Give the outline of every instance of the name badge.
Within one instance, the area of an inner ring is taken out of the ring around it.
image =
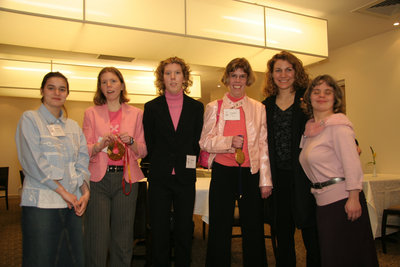
[[[49,131],[52,136],[65,136],[65,134],[61,126],[62,125],[56,124],[50,124],[52,125],[47,125],[47,127]]]
[[[196,156],[192,155],[187,155],[186,162],[186,168],[191,169],[195,169],[196,167]]]
[[[238,109],[224,109],[224,119],[227,121],[235,121],[240,120],[240,110]]]

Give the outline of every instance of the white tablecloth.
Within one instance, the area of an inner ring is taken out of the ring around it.
[[[381,236],[381,224],[383,211],[384,209],[394,205],[400,205],[400,175],[386,174],[378,174],[377,177],[372,177],[371,174],[365,174],[363,184],[363,189],[367,202],[372,231],[375,238]],[[198,176],[196,184],[196,197],[194,210],[194,214],[202,216],[202,220],[208,224],[209,209],[208,208],[209,186],[211,178],[199,177]],[[396,224],[396,223],[400,225],[400,218],[393,216],[388,216],[388,223]],[[391,233],[391,229],[388,228],[387,233]]]
[[[202,220],[208,224],[209,208],[209,187],[211,179],[212,178],[204,177],[197,177],[196,186],[196,194],[194,210],[194,214],[200,215],[202,216]]]
[[[381,226],[383,210],[391,206],[396,205],[400,205],[400,174],[396,175],[390,174],[378,174],[377,177],[374,177],[370,174],[364,174],[363,189],[367,202],[369,215],[371,223],[372,232],[375,238],[381,236]],[[395,224],[400,224],[400,219],[396,216],[388,216],[388,223]],[[391,229],[388,228],[387,233],[391,233]]]

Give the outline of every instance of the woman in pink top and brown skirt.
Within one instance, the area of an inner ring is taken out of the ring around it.
[[[301,145],[303,149],[300,155],[300,162],[305,172],[312,183],[312,191],[317,201],[317,221],[321,252],[322,267],[330,266],[334,267],[341,266],[378,266],[377,257],[369,219],[365,197],[362,191],[363,174],[355,142],[355,136],[352,124],[344,114],[343,94],[340,88],[332,77],[328,75],[322,75],[315,78],[310,86],[306,91],[304,97],[304,104],[305,110],[312,118],[307,122]]]
[[[220,100],[213,101],[207,105],[204,117],[204,123],[200,141],[200,148],[210,153],[207,167],[212,167],[212,176],[209,195],[209,230],[206,266],[230,266],[231,256],[231,240],[235,201],[238,201],[243,242],[243,266],[267,266],[265,248],[263,218],[263,203],[262,199],[270,196],[272,188],[267,139],[266,112],[263,104],[246,96],[246,87],[251,85],[255,79],[254,74],[248,61],[244,58],[235,58],[228,64],[221,80],[228,89],[228,93]]]

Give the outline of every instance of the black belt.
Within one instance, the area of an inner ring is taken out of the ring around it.
[[[120,166],[110,165],[108,166],[107,167],[107,172],[122,172],[124,170],[124,166]]]
[[[322,189],[324,187],[334,184],[338,183],[345,180],[345,178],[341,177],[335,177],[337,178],[333,178],[325,182],[319,183],[315,183],[311,184],[311,187],[315,189]]]

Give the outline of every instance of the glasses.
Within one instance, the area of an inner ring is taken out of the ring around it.
[[[247,78],[247,74],[243,74],[237,75],[239,74],[231,74],[228,76],[232,79],[246,80]]]

